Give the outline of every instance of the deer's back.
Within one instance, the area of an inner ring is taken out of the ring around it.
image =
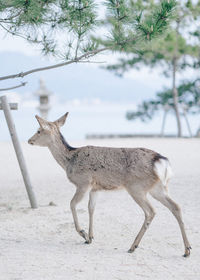
[[[154,160],[159,153],[143,148],[114,148],[106,147],[84,146],[86,147],[79,148],[75,151],[71,159],[67,172],[69,179],[76,184],[78,180],[80,184],[82,180],[85,184],[85,181],[94,186],[94,188],[101,189],[112,189],[124,187],[131,184],[139,182],[141,183],[141,179],[145,185],[147,180],[148,184],[157,179],[157,178],[153,170]]]

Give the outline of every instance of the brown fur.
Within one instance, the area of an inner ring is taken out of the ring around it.
[[[143,236],[155,215],[155,211],[146,197],[149,192],[154,198],[158,200],[170,210],[176,218],[180,226],[185,248],[185,256],[189,256],[190,252],[190,246],[185,231],[181,215],[180,208],[168,195],[167,190],[167,186],[162,182],[167,182],[169,178],[170,168],[167,158],[151,150],[143,148],[115,148],[91,146],[87,146],[78,148],[74,148],[69,145],[61,134],[58,128],[65,123],[67,115],[66,114],[55,122],[48,122],[37,116],[36,117],[40,125],[40,129],[28,142],[34,145],[47,146],[56,160],[66,172],[68,178],[76,187],[76,192],[70,204],[74,220],[76,230],[86,241],[86,243],[91,243],[93,238],[93,216],[95,205],[95,198],[98,190],[113,190],[125,188],[139,206],[143,209],[145,215],[145,219],[141,229],[128,252],[132,252],[137,248]],[[88,206],[89,214],[89,233],[87,234],[80,228],[76,208],[77,205],[81,200],[90,188],[90,197]]]

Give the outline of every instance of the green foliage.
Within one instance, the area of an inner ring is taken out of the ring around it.
[[[148,1],[134,0],[105,0],[104,4],[106,7],[106,16],[104,20],[100,20],[99,13],[100,8],[94,0],[7,0],[9,1],[0,0],[0,27],[11,34],[19,36],[27,40],[40,46],[44,54],[51,54],[65,60],[73,59],[85,52],[95,50],[99,45],[103,45],[113,50],[129,50],[133,44],[135,48],[141,49],[145,41],[150,41],[166,30],[173,15],[176,4],[176,0],[163,0],[158,4],[151,3],[147,5]],[[97,38],[97,27],[100,31],[105,30],[104,34]],[[143,11],[145,6],[149,7],[149,11]]]
[[[137,111],[133,112],[127,112],[126,116],[128,120],[134,120],[138,118],[142,121],[145,122],[152,119],[154,117],[155,113],[161,110],[161,109],[170,110],[170,108],[173,112],[174,108],[173,93],[171,89],[165,89],[161,92],[158,92],[155,99],[150,100],[142,102],[138,107]],[[200,79],[196,79],[195,81],[185,81],[180,84],[177,88],[179,99],[179,103],[181,107],[189,113],[194,114],[196,114],[200,112]]]
[[[179,110],[179,105],[181,105],[181,96],[177,95],[176,82],[176,74],[179,73],[189,67],[199,69],[200,63],[200,35],[199,31],[200,1],[179,1],[176,11],[176,15],[173,19],[166,32],[156,40],[152,40],[152,42],[144,45],[139,50],[135,48],[134,44],[124,51],[128,54],[128,57],[119,59],[117,63],[113,65],[109,65],[105,68],[121,76],[127,71],[134,67],[138,69],[142,66],[146,65],[150,67],[154,67],[157,66],[162,67],[164,75],[172,78],[172,88],[170,92],[174,94],[170,97],[165,94],[162,98],[165,96],[169,104],[172,98],[173,107],[177,121],[178,135],[181,136],[181,124]],[[151,0],[147,0],[148,5],[144,7],[145,12],[147,7],[152,6],[154,10],[152,18],[145,16],[145,23],[141,29],[148,38],[152,38],[151,30],[155,30],[155,34],[159,34],[160,25],[158,23],[158,17],[162,18],[167,14],[163,12],[166,8],[167,3],[163,3],[164,7],[160,14],[156,11],[155,4]],[[158,100],[154,101],[145,102],[141,104],[137,112],[127,112],[127,119],[133,119],[139,116],[143,121],[152,117],[154,111],[158,110],[161,101]],[[141,14],[137,20],[141,21]],[[166,23],[161,21],[161,25]],[[197,26],[196,30],[193,29]]]
[[[87,37],[97,24],[97,8],[93,0],[16,0],[11,0],[6,2],[0,0],[0,27],[12,34],[22,37],[32,43],[36,43],[40,45],[43,53],[56,55],[62,58],[67,59],[77,55],[83,41],[88,39]],[[60,40],[60,36],[67,37],[65,40]]]
[[[97,41],[105,46],[111,46],[114,50],[121,51],[130,52],[132,49],[139,50],[144,47],[144,44],[159,36],[167,30],[170,21],[174,15],[174,10],[176,6],[176,1],[172,0],[165,1],[161,1],[161,3],[157,4],[150,3],[148,6],[146,1],[139,1],[111,0],[106,0],[108,11],[105,23],[110,30],[110,34],[106,40],[101,38],[96,38]],[[145,11],[144,8],[145,6],[147,6]]]
[[[148,66],[152,67],[163,65],[163,74],[169,77],[172,67],[172,63],[174,56],[178,61],[176,70],[179,71],[183,70],[188,67],[193,67],[193,63],[197,62],[200,50],[199,44],[194,45],[180,34],[177,34],[176,31],[170,28],[163,38],[153,41],[150,45],[146,45],[142,50],[133,52],[131,58],[130,55],[131,51],[127,53],[129,53],[129,58],[120,58],[116,64],[107,66],[106,69],[112,71],[117,75],[122,76],[124,72],[128,71],[134,67],[137,69],[144,65],[148,65]],[[192,57],[193,62],[191,60]]]
[[[168,22],[173,18],[173,14],[169,13],[175,6],[176,5],[175,1],[162,1],[160,6],[155,6],[153,10],[153,12],[146,16],[146,18],[142,20],[142,18],[141,14],[137,17],[137,21],[138,23],[137,27],[137,31],[141,33],[147,40],[150,40],[158,35],[162,34],[164,30],[166,30],[168,26]]]
[[[3,12],[5,15],[5,21],[7,21],[12,27],[13,33],[17,27],[24,25],[24,24],[37,25],[44,23],[45,16],[47,15],[50,10],[48,6],[56,1],[50,0],[43,0],[45,1],[37,0],[12,0],[4,1],[6,0],[1,0],[0,3],[0,12]]]
[[[152,67],[159,65],[163,65],[163,73],[168,76],[172,70],[172,62],[175,56],[177,62],[176,71],[184,70],[187,67],[194,67],[194,65],[199,68],[200,46],[200,35],[197,21],[194,25],[198,26],[196,30],[191,32],[191,21],[195,21],[194,17],[199,18],[200,14],[200,1],[195,6],[191,1],[187,1],[186,4],[179,3],[176,12],[176,18],[173,13],[171,16],[172,23],[167,30],[162,36],[158,36],[158,40],[154,40],[149,44],[145,44],[140,50],[136,49],[134,44],[124,51],[129,55],[128,58],[120,58],[117,63],[113,65],[109,65],[105,68],[113,72],[118,75],[122,76],[127,71],[134,67],[138,69],[144,65]],[[141,29],[150,39],[154,35],[147,33],[154,29],[155,34],[159,34],[159,30],[163,30],[158,23],[158,18],[160,18],[167,13],[164,13],[165,8],[158,13],[154,5],[152,5],[152,1],[144,1],[150,4],[142,8],[147,10],[148,13],[150,7],[152,6],[154,10],[152,18],[149,20],[148,15],[145,19],[146,22]],[[166,22],[161,21],[162,26]],[[191,40],[191,36],[197,38]],[[138,21],[142,20],[140,15]],[[163,3],[164,7],[168,3]]]
[[[134,120],[138,118],[142,121],[145,122],[148,120],[152,119],[154,115],[155,111],[157,111],[159,107],[159,104],[155,101],[151,100],[149,101],[145,101],[141,104],[138,106],[138,110],[135,112],[131,111],[126,113],[126,118],[129,120]]]

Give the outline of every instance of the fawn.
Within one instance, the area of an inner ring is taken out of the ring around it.
[[[70,205],[76,230],[85,240],[86,243],[91,243],[93,238],[93,217],[97,192],[101,190],[112,190],[125,188],[127,191],[144,212],[145,218],[144,222],[131,247],[128,252],[131,253],[137,248],[143,236],[153,219],[155,215],[154,209],[146,197],[149,192],[153,197],[159,201],[170,210],[177,220],[181,231],[185,249],[184,257],[189,256],[191,247],[187,238],[181,213],[180,207],[168,196],[167,185],[172,173],[168,159],[156,152],[145,148],[114,148],[108,147],[86,146],[78,148],[71,147],[65,140],[59,129],[65,123],[68,113],[67,113],[54,122],[47,121],[38,116],[35,116],[40,126],[38,130],[28,141],[29,144],[34,145],[44,146],[48,147],[58,164],[66,171],[68,179],[76,186],[76,191],[71,201]],[[88,206],[89,216],[89,233],[87,234],[79,225],[76,208],[77,204],[81,201],[88,189],[90,189]]]

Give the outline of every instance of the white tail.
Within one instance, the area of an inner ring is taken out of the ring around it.
[[[169,197],[166,186],[172,174],[170,165],[167,158],[151,150],[143,148],[112,148],[106,147],[86,146],[78,148],[74,148],[69,145],[61,134],[59,128],[64,124],[68,114],[67,113],[55,122],[48,122],[37,116],[36,117],[40,125],[39,131],[28,140],[29,144],[43,146],[47,146],[56,160],[66,172],[69,180],[76,186],[76,191],[72,199],[70,204],[75,226],[77,232],[85,239],[88,244],[92,242],[93,236],[93,216],[95,207],[96,195],[97,191],[102,190],[112,190],[120,188],[125,188],[138,205],[141,207],[145,215],[145,219],[143,224],[129,251],[131,253],[137,248],[143,236],[155,215],[155,211],[147,198],[147,193],[149,193],[156,199],[169,209],[176,218],[180,227],[185,248],[185,257],[190,255],[191,248],[186,235],[184,225],[182,220],[180,207]],[[77,204],[81,201],[88,189],[90,189],[90,193],[88,206],[89,216],[89,230],[88,234],[80,227],[76,208]]]
[[[159,178],[160,179],[164,186],[166,186],[169,180],[172,176],[173,175],[172,171],[171,166],[168,160],[162,158],[157,161],[156,161],[154,165],[154,169]]]

